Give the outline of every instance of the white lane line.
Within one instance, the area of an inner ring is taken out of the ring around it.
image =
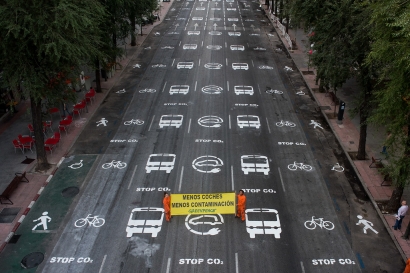
[[[235,263],[236,273],[239,273],[239,269],[238,258],[238,253],[235,253]]]
[[[232,191],[234,191],[234,178],[233,169],[233,165],[231,165],[231,179],[232,187]]]
[[[175,60],[174,58],[171,66],[171,68],[174,64]]]
[[[199,63],[198,65],[199,67],[201,63],[201,59],[199,59]]]
[[[305,272],[304,266],[302,260],[300,263],[301,265],[302,273],[306,273]]]
[[[257,83],[259,94],[261,94],[259,83],[258,85]]]
[[[225,46],[227,49],[227,42],[225,42]]]
[[[204,42],[202,41],[201,47],[203,47]]]
[[[164,92],[167,82],[166,81],[162,90],[162,92]]]
[[[153,123],[155,116],[156,115],[154,115],[151,122],[149,127],[148,130],[149,132],[151,129],[151,127]]]
[[[105,263],[105,262],[107,255],[104,255],[104,257],[102,263],[100,267],[99,273],[101,273],[104,265]]]
[[[197,82],[196,80],[195,85],[194,91],[198,90],[197,89]]]
[[[188,128],[188,133],[187,131],[188,135],[190,132],[191,124],[191,120],[190,118]]]
[[[169,273],[170,271],[171,258],[168,258],[167,266],[166,273]]]
[[[226,66],[228,66],[228,59],[226,57]]]
[[[252,58],[251,62],[252,60],[252,65],[254,68],[254,63]]]
[[[284,193],[285,191],[285,189],[282,176],[280,169],[280,167],[278,167],[279,174],[282,186]]]
[[[266,121],[269,133],[270,135],[271,133],[269,123],[267,118],[266,116]]]
[[[228,122],[229,120],[229,129],[231,129],[231,116],[229,114],[228,118],[229,118]]]
[[[206,30],[206,26],[204,26],[204,30]]]
[[[137,164],[134,169],[131,177],[130,182],[127,189],[129,190],[133,180],[137,167]]]
[[[229,93],[229,81],[227,81],[227,90]]]
[[[179,44],[179,46],[181,46],[181,42],[183,41],[180,41]]]
[[[180,192],[181,190],[183,176],[184,168],[184,166],[182,166],[181,171],[179,185],[178,191]]]

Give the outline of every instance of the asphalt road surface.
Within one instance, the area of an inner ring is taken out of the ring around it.
[[[400,258],[370,203],[358,184],[329,129],[322,120],[297,73],[284,69],[291,63],[280,48],[278,38],[255,1],[180,1],[176,0],[161,25],[152,32],[144,44],[144,50],[130,62],[121,79],[83,131],[70,154],[75,157],[85,154],[99,154],[75,202],[39,271],[46,272],[320,272],[380,272],[372,270],[389,270],[391,261],[400,263]],[[244,189],[247,197],[247,219],[243,223],[232,214],[174,216],[170,223],[166,222],[162,207],[163,190],[176,193],[228,193]],[[388,257],[373,252],[381,243],[385,246]],[[375,225],[363,234],[363,228],[370,225],[365,219]],[[360,223],[357,215],[364,217]]]

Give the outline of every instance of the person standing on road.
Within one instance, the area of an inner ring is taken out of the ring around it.
[[[400,231],[401,227],[402,221],[406,214],[408,210],[408,206],[406,202],[406,201],[403,200],[401,204],[403,205],[399,208],[397,215],[396,221],[394,226],[392,226],[394,229],[395,230],[399,229]]]
[[[237,218],[241,218],[242,222],[246,221],[245,220],[245,215],[246,201],[246,197],[243,190],[240,190],[238,195],[237,196],[237,212],[235,217]]]
[[[170,222],[171,218],[170,205],[170,197],[168,193],[166,192],[164,192],[163,204],[165,212],[166,220],[166,221]]]

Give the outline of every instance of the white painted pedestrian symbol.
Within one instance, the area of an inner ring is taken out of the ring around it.
[[[204,156],[201,156],[195,159],[192,163],[192,167],[197,171],[203,173],[219,173],[221,170],[221,168],[218,168],[223,166],[223,161],[219,158],[214,156],[208,155]]]
[[[136,64],[131,67],[135,68],[141,68],[141,65],[140,64]]]
[[[289,170],[294,171],[299,169],[302,170],[306,171],[310,171],[314,168],[312,166],[302,163],[298,163],[294,162],[293,164],[289,164],[288,167]]]
[[[379,234],[378,233],[375,229],[372,228],[373,224],[373,223],[367,220],[363,219],[363,216],[359,215],[357,215],[358,220],[359,219],[358,223],[355,224],[358,225],[362,224],[364,225],[363,230],[364,233],[367,234],[367,231],[365,230],[369,229],[372,230],[375,234]]]
[[[155,32],[154,34],[155,36],[159,36],[161,34],[159,32]]]
[[[321,124],[313,120],[310,121],[312,122],[308,125],[314,125],[314,130],[317,126],[318,127],[322,129],[324,128],[320,126],[322,125]]]
[[[102,165],[103,170],[104,169],[108,169],[113,167],[114,168],[122,169],[126,167],[128,165],[124,162],[112,160],[111,162],[105,163]]]
[[[95,122],[97,123],[97,127],[101,125],[106,126],[107,126],[108,120],[107,120],[104,118],[100,119],[102,120]]]
[[[344,170],[344,168],[343,167],[338,164],[340,163],[336,163],[332,168],[331,170],[333,170],[339,172],[343,172]]]
[[[125,120],[124,125],[132,125],[130,124],[137,125],[143,125],[144,123],[144,121],[139,119],[132,119],[128,121],[126,121]]]
[[[144,208],[136,208],[132,210],[126,229],[128,239],[130,237],[135,233],[140,233],[151,234],[152,237],[156,237],[161,230],[162,225],[164,216],[164,209],[162,208],[142,207]],[[148,219],[146,219],[146,216],[149,216]],[[143,219],[136,219],[137,217]],[[153,220],[153,215],[155,217]]]
[[[185,221],[185,225],[188,230],[193,233],[199,235],[215,235],[219,234],[221,230],[218,228],[212,227],[214,228],[207,228],[207,225],[213,226],[217,225],[221,225],[225,222],[221,214],[211,215],[193,215],[196,217],[191,217],[194,216],[190,214],[186,217]],[[195,229],[190,227],[192,226],[198,226],[198,229],[205,230],[207,231],[198,231]]]
[[[274,235],[276,239],[280,239],[280,234],[282,231],[278,211],[274,209],[260,208],[253,208],[251,209],[246,209],[245,212],[246,226],[246,230],[249,234],[251,238],[255,238],[256,234]],[[262,222],[261,219],[265,219]],[[255,220],[252,219],[255,218]]]
[[[41,215],[38,219],[33,220],[33,222],[41,221],[37,224],[31,229],[34,230],[39,226],[43,226],[43,229],[46,230],[48,229],[47,225],[48,224],[46,223],[51,221],[51,219],[48,215],[48,212],[46,211],[42,213],[42,217]]]
[[[83,167],[83,162],[82,164],[83,160],[80,160],[80,162],[72,164],[73,165],[68,166],[69,168],[74,169],[78,169],[82,167]]]
[[[268,36],[272,36],[271,37],[275,35],[270,33],[269,32]]]
[[[104,225],[105,223],[105,219],[101,218],[100,218],[97,216],[91,216],[91,214],[88,214],[87,217],[76,220],[74,224],[77,227],[82,227],[86,225],[88,222],[89,228],[91,225],[95,227],[100,227]]]
[[[144,48],[144,50],[150,50],[151,49],[150,45],[149,47]]]
[[[277,122],[276,125],[276,126],[281,127],[285,126],[290,127],[294,127],[297,125],[294,123],[289,121],[285,121],[281,120],[281,122]]]
[[[298,95],[305,95],[306,93],[301,90],[295,93]]]
[[[286,66],[285,65],[284,70],[288,72],[292,72],[294,70],[290,67]]]
[[[312,216],[312,219],[305,222],[304,224],[306,228],[311,230],[316,229],[316,227],[324,228],[328,230],[332,230],[334,229],[334,225],[332,222],[328,221],[323,221],[323,218],[313,218],[316,216]]]

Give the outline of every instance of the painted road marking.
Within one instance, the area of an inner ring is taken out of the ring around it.
[[[149,127],[148,130],[149,131],[150,131],[155,117],[155,115],[154,115],[151,122]]]
[[[182,166],[181,171],[179,185],[178,191],[180,192],[181,190],[182,180],[183,178],[184,166]]]
[[[266,116],[266,121],[268,129],[269,134],[271,134],[270,126],[269,125],[268,119]]]
[[[233,169],[233,165],[231,165],[231,177],[232,191],[234,191],[234,176]]]
[[[104,255],[104,257],[102,263],[100,267],[99,273],[101,273],[104,266],[107,255]]]
[[[130,182],[127,189],[129,190],[133,180],[135,173],[137,169],[137,165],[138,166],[137,164],[134,169],[131,177]]]
[[[285,188],[282,176],[281,171],[279,166],[278,169],[278,170],[281,182],[284,193],[285,192]]]

